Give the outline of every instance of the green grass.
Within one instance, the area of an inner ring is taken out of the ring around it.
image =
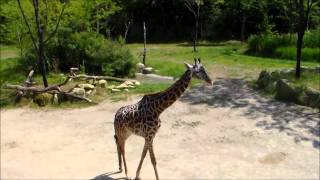
[[[257,79],[260,71],[265,69],[271,71],[278,69],[286,69],[295,67],[295,62],[291,60],[257,57],[244,54],[247,49],[247,45],[236,41],[229,41],[227,42],[217,42],[219,43],[203,42],[199,43],[198,52],[193,52],[193,47],[187,43],[152,44],[147,44],[147,66],[153,67],[158,74],[167,76],[180,77],[185,70],[184,62],[193,63],[193,57],[201,57],[202,62],[212,77],[219,76],[234,78],[243,78],[249,80]],[[5,83],[20,84],[24,81],[28,72],[19,66],[19,58],[6,58],[0,60],[0,86]],[[161,91],[167,88],[171,84],[162,84],[155,83],[151,84],[142,84],[135,89],[131,89],[130,92],[112,93],[106,90],[98,93],[92,100],[100,102],[108,97],[115,101],[127,98],[135,94],[146,94]],[[296,84],[309,86],[320,90],[319,83],[320,74],[306,74],[302,73],[302,78],[299,80],[292,80]],[[15,94],[12,90],[5,90],[1,88],[0,107],[7,107],[11,104]],[[128,44],[137,61],[142,59],[141,53],[143,48],[143,44]],[[50,84],[60,83],[64,80],[61,74],[49,73],[48,80]],[[86,107],[85,103],[64,103],[58,107]],[[302,61],[302,66],[311,67],[315,67],[320,64],[313,62],[306,62]],[[42,80],[41,76],[37,74],[35,77],[35,81],[41,84]],[[13,49],[11,46],[7,49]]]
[[[245,52],[247,47],[243,44],[235,42],[230,43],[216,43],[209,46],[203,45],[198,48],[198,52],[194,53],[191,46],[185,43],[177,44],[151,44],[147,45],[148,50],[147,53],[147,59],[146,64],[158,70],[158,73],[162,75],[168,75],[178,77],[182,74],[185,69],[183,62],[193,63],[193,57],[201,57],[203,63],[208,69],[221,71],[222,69],[226,69],[228,77],[255,77],[261,70],[265,69],[270,70],[291,68],[295,67],[295,62],[288,60],[269,58],[257,57],[246,55],[242,52]],[[143,59],[140,55],[144,44],[128,44],[137,59]],[[302,66],[310,67],[314,67],[318,64],[314,62],[302,62]],[[215,72],[211,73],[215,75]]]

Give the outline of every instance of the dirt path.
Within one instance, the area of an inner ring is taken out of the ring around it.
[[[242,80],[216,79],[213,88],[203,87],[195,87],[191,89],[177,102],[161,116],[163,122],[159,132],[154,142],[154,146],[158,164],[158,170],[161,179],[190,179],[195,178],[220,179],[224,178],[245,179],[317,179],[319,175],[319,129],[320,123],[319,114],[309,109],[294,105],[290,105],[266,99],[261,97],[246,87]],[[137,101],[140,98],[134,98],[125,102],[105,102],[97,106],[82,109],[64,110],[42,110],[18,109],[1,111],[1,179],[85,179],[108,180],[122,178],[124,174],[114,173],[118,170],[116,149],[113,138],[113,117],[116,110],[123,105]],[[143,147],[143,139],[133,135],[127,142],[126,151],[130,177],[134,177]],[[142,179],[155,179],[149,156],[147,156],[142,167],[141,175]]]

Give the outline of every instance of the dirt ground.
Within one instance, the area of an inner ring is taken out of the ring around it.
[[[248,88],[242,80],[217,78],[213,87],[200,86],[189,89],[182,98],[161,115],[162,125],[154,141],[154,146],[160,179],[289,179],[319,179],[319,174],[320,126],[319,113],[314,110],[295,105],[275,101],[264,98]],[[118,167],[116,148],[113,137],[113,117],[117,109],[124,105],[136,102],[141,97],[133,97],[127,101],[115,102],[106,101],[96,106],[82,109],[56,110],[13,109],[1,110],[1,179],[84,179],[107,180],[126,178],[124,173],[117,173]],[[131,136],[126,145],[126,155],[129,171],[129,177],[134,177],[143,147],[144,140],[137,136]],[[154,173],[148,154],[142,168],[141,179],[155,179]]]

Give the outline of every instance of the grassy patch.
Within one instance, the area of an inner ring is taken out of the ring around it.
[[[257,79],[260,71],[265,69],[271,71],[278,69],[287,69],[295,67],[295,62],[290,60],[270,58],[258,57],[243,54],[247,49],[247,45],[236,41],[231,41],[227,42],[220,42],[216,43],[208,42],[201,42],[198,48],[198,52],[193,52],[193,46],[187,43],[152,44],[147,44],[147,66],[153,67],[158,74],[168,76],[179,77],[184,73],[185,69],[184,62],[193,63],[193,58],[201,58],[204,65],[213,78],[216,76],[224,76],[234,78]],[[96,102],[100,102],[105,99],[109,98],[115,101],[121,100],[136,94],[147,94],[161,91],[167,88],[171,84],[160,84],[155,82],[151,84],[142,84],[135,89],[132,89],[128,92],[112,93],[108,90],[104,90],[98,91],[96,95],[91,98]],[[0,85],[6,83],[19,84],[24,81],[28,72],[20,67],[19,58],[0,59]],[[299,80],[291,79],[296,84],[308,86],[318,89],[319,83],[319,74],[308,74],[302,73],[302,78]],[[0,107],[7,107],[12,104],[15,93],[14,91],[1,89]],[[141,60],[142,58],[141,53],[143,48],[143,44],[128,44],[136,59]],[[48,78],[49,84],[55,84],[63,81],[65,77],[61,74],[53,73],[49,73]],[[80,102],[78,103],[64,103],[58,106],[63,108],[70,107],[85,107],[89,104]],[[302,66],[310,67],[314,67],[319,64],[315,62],[308,62],[302,61]],[[42,78],[39,74],[36,74],[34,79],[41,86]],[[197,84],[197,81],[192,82]],[[73,84],[68,85],[72,86]]]
[[[1,59],[14,58],[19,56],[19,50],[16,46],[12,45],[8,45],[0,44],[0,61]]]

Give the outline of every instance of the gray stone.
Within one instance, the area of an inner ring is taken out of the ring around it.
[[[269,81],[269,82],[265,88],[266,91],[270,93],[271,93],[275,92],[276,88],[276,86],[277,82],[275,81]]]
[[[153,68],[151,67],[145,67],[142,71],[143,74],[151,74],[153,72]]]
[[[279,100],[290,102],[295,102],[298,96],[298,91],[294,88],[287,82],[283,80],[278,80],[276,86],[276,93],[275,98]]]
[[[259,87],[259,88],[263,88],[263,89],[267,87],[269,83],[270,83],[274,80],[273,79],[269,72],[268,72],[264,70],[262,71],[261,72],[258,79],[257,83]]]
[[[308,106],[318,108],[320,108],[320,92],[316,90],[311,88],[307,88],[305,91],[305,93],[308,97]]]

